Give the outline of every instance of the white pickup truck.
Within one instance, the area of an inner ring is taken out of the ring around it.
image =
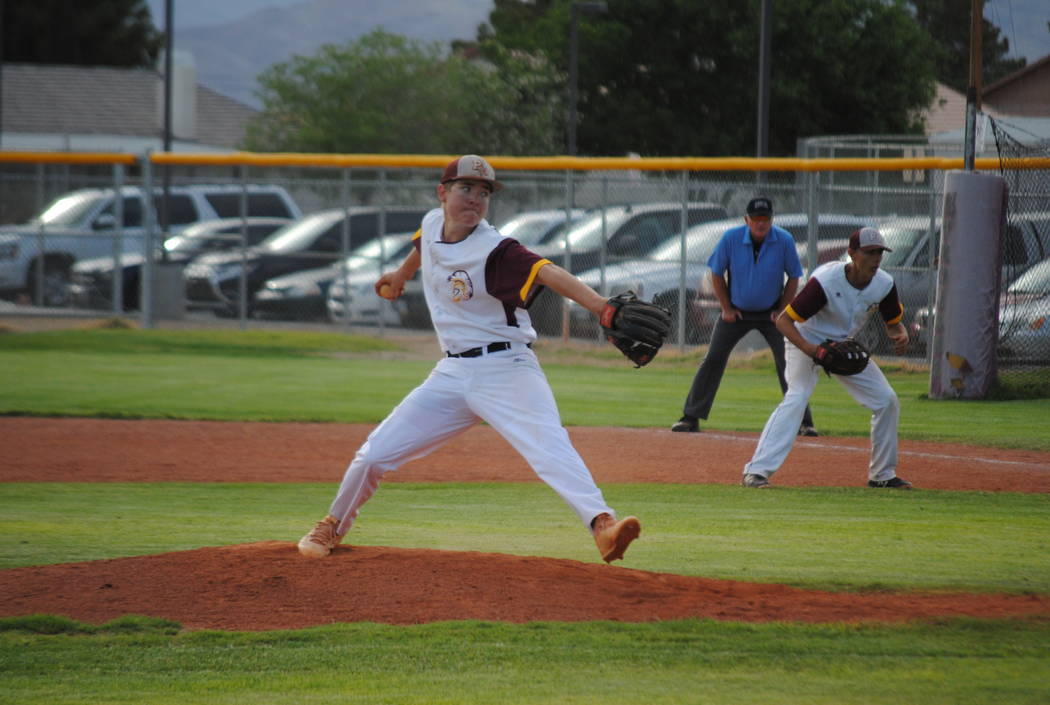
[[[70,269],[76,261],[103,256],[113,256],[116,250],[142,256],[145,238],[143,191],[138,187],[130,186],[122,188],[123,228],[118,231],[115,210],[115,192],[112,188],[83,189],[60,196],[26,224],[0,226],[0,295],[9,297],[21,295],[36,305],[58,307],[70,305]],[[298,219],[302,214],[297,204],[283,187],[268,185],[215,184],[170,186],[168,194],[168,236],[176,234],[194,223],[224,217],[240,217],[242,200],[246,202],[248,216],[271,216]],[[153,205],[158,208],[161,194],[159,188]]]

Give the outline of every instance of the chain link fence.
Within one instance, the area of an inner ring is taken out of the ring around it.
[[[321,322],[336,329],[429,328],[429,318],[418,282],[411,282],[396,303],[377,298],[371,288],[379,272],[399,264],[422,214],[436,205],[435,178],[446,157],[335,158],[325,155],[256,156],[163,155],[105,163],[32,161],[22,155],[0,163],[0,212],[11,225],[0,228],[0,292],[10,309],[141,316],[145,326],[165,317],[228,317],[249,328],[264,320]],[[893,249],[882,261],[897,283],[913,342],[908,358],[925,363],[934,298],[944,174],[962,163],[909,140],[877,142],[845,138],[801,144],[802,160],[492,158],[506,188],[493,198],[488,220],[607,295],[629,289],[672,310],[675,325],[671,343],[684,349],[706,343],[718,311],[705,262],[725,229],[741,224],[746,202],[759,193],[773,198],[776,223],[793,234],[805,269],[844,256],[849,233],[866,224],[881,228]],[[1050,267],[1050,161],[1013,165],[1004,158],[1001,171],[1011,183],[1010,217],[1004,235],[1001,368],[1050,369],[1050,323],[1046,323]],[[599,340],[593,315],[547,292],[529,310],[541,337],[563,340]],[[56,200],[85,188],[100,198],[55,214]],[[878,355],[891,354],[882,326],[873,324],[862,334]],[[978,169],[1000,169],[997,160],[979,159]],[[114,189],[123,189],[124,199],[113,199]],[[156,295],[142,298],[143,286]]]

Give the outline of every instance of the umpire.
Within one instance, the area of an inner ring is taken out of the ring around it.
[[[708,351],[695,376],[683,408],[683,415],[670,429],[676,432],[699,432],[699,419],[708,418],[731,352],[740,340],[752,330],[757,330],[764,338],[772,351],[782,393],[787,391],[785,376],[785,345],[783,335],[776,329],[775,320],[784,308],[795,296],[802,270],[794,239],[789,232],[773,225],[773,206],[770,198],[761,195],[748,202],[743,225],[726,230],[708,261],[712,287],[721,309],[721,316],[715,323]],[[818,436],[808,404],[798,435]]]

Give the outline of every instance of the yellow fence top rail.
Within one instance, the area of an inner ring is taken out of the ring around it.
[[[507,157],[493,156],[488,158],[495,168],[511,170],[547,171],[560,170],[733,171],[871,171],[942,170],[963,169],[963,158],[918,157],[914,158],[856,158],[820,159],[728,157],[724,158],[680,157],[654,158],[588,157]],[[192,165],[298,166],[333,167],[410,167],[441,168],[458,155],[315,154],[234,152],[225,154],[157,153],[150,155],[155,164]],[[1050,159],[1024,159],[1014,168],[1050,168]],[[998,170],[1001,162],[993,157],[974,160],[976,169]]]
[[[795,171],[800,172],[853,171],[958,170],[964,167],[963,158],[924,157],[904,158],[840,158],[806,159],[791,158],[703,157],[630,158],[624,157],[571,157],[567,156],[527,157],[493,156],[488,158],[495,168],[510,170],[545,171],[577,170],[710,171]],[[147,154],[152,164],[165,165],[304,167],[335,168],[365,167],[408,168],[441,168],[458,155],[410,155],[231,152],[226,153],[156,152]],[[0,151],[0,162],[106,164],[135,164],[142,156],[125,153]],[[1050,169],[1050,158],[1028,158],[1007,161],[1009,169]],[[997,158],[975,159],[975,168],[979,170],[999,170],[1002,166]]]
[[[9,151],[0,151],[0,162],[15,163],[58,163],[81,164],[117,164],[132,165],[139,161],[139,155],[124,153],[96,152],[71,152]]]

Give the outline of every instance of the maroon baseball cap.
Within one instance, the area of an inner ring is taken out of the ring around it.
[[[887,246],[886,241],[882,233],[875,228],[871,227],[864,227],[852,233],[849,240],[849,250],[861,250],[868,251],[877,249],[892,252],[892,249]]]
[[[463,179],[474,179],[488,182],[493,192],[503,188],[503,184],[496,180],[495,171],[485,159],[477,155],[465,155],[454,160],[447,165],[442,174],[440,183],[444,184],[453,181]]]

